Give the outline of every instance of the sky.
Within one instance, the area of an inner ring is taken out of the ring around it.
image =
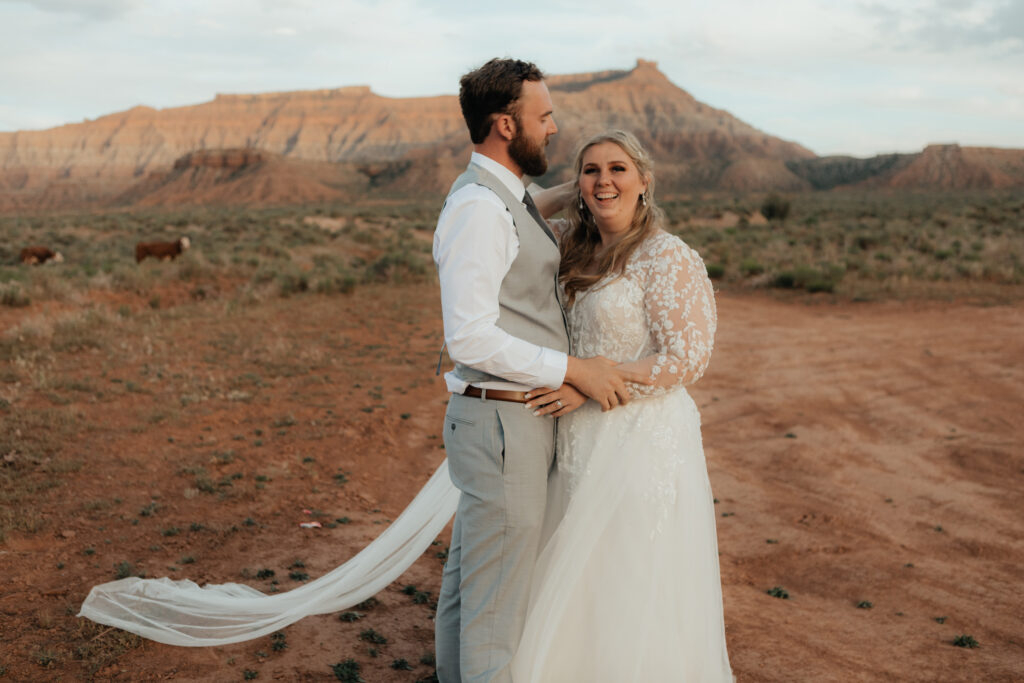
[[[724,109],[765,132],[798,142],[820,155],[910,152],[937,143],[1024,148],[1024,0],[649,0],[640,6],[620,0],[483,2],[403,0],[0,0],[0,131],[43,129],[94,118],[141,104],[161,108],[209,102],[217,93],[249,93],[369,85],[378,94],[396,97],[455,94],[459,76],[494,56],[510,56],[535,62],[547,73],[558,74],[633,68],[637,58],[653,60],[671,81],[708,105]]]

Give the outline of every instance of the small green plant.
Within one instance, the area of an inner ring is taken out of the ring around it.
[[[373,629],[371,627],[370,629],[366,629],[360,632],[359,639],[367,642],[382,645],[388,643],[387,638]]]
[[[776,598],[785,599],[789,599],[789,593],[782,586],[776,586],[772,588],[765,591],[768,595]]]
[[[343,683],[365,683],[364,679],[360,676],[360,664],[351,658],[349,658],[331,666],[332,671],[337,679]]]
[[[855,605],[859,609],[870,609],[873,607],[873,603],[869,601],[865,600],[861,600]]]
[[[169,527],[162,530],[161,533],[164,537],[172,537],[177,535],[180,533],[181,529],[177,527]]]
[[[340,621],[345,622],[353,622],[357,621],[365,616],[365,615],[359,612],[353,611],[345,611],[347,612],[342,612],[339,616]]]
[[[940,624],[944,624],[947,618],[946,616],[941,616],[939,617],[935,617],[935,621]]]
[[[159,508],[158,504],[154,500],[149,503],[139,510],[139,516],[144,517],[149,517],[154,515]]]
[[[309,573],[297,571],[293,571],[289,573],[289,578],[295,581],[301,581],[303,582],[309,580]]]
[[[195,559],[192,555],[182,556],[179,560],[179,564],[191,564],[195,563]]]
[[[134,575],[135,569],[133,565],[127,561],[123,561],[115,565],[115,575],[116,579],[123,579]]]
[[[425,665],[432,666],[436,665],[436,658],[433,652],[429,652],[424,654],[420,657],[420,663]]]
[[[959,647],[972,649],[980,647],[979,643],[973,636],[964,634],[956,636],[953,641],[953,645]]]
[[[407,585],[401,590],[405,594],[411,596],[414,604],[425,604],[429,601],[430,595],[430,591],[421,591],[414,585]]]
[[[391,664],[391,668],[396,670],[400,670],[409,671],[413,670],[413,666],[404,658],[400,658],[398,659],[394,659]]]
[[[273,651],[277,652],[285,650],[288,646],[286,636],[283,632],[278,632],[271,634],[272,648]]]
[[[243,680],[252,680],[257,679],[259,675],[258,671],[247,669],[243,670]]]
[[[378,599],[374,597],[371,597],[355,606],[355,609],[360,610],[368,610],[373,608],[379,605]]]
[[[297,422],[294,416],[290,414],[276,419],[272,422],[272,427],[278,428],[294,426]]]
[[[257,571],[256,577],[259,579],[267,579],[275,577],[275,570],[267,568],[263,568]]]
[[[60,656],[55,652],[48,649],[42,649],[35,652],[35,657],[38,663],[45,668],[49,668],[52,665],[60,662]]]
[[[724,277],[725,273],[725,266],[717,263],[708,263],[706,266],[706,270],[709,278],[714,279],[718,279]]]

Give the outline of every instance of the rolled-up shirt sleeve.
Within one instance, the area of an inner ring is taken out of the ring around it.
[[[445,338],[449,355],[454,361],[513,382],[533,387],[557,387],[563,382],[567,366],[567,354],[513,336],[497,326],[501,284],[509,270],[518,248],[511,216],[495,194],[479,186],[466,186],[451,196],[439,219],[434,241],[434,259],[438,267]]]

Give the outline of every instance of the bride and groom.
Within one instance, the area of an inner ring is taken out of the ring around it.
[[[699,414],[683,386],[699,378],[709,361],[715,328],[714,294],[699,255],[661,229],[649,158],[632,135],[615,130],[587,140],[576,157],[574,181],[531,197],[520,178],[546,172],[546,142],[556,131],[550,96],[535,65],[497,58],[461,78],[460,103],[475,149],[467,171],[455,181],[438,221],[433,250],[440,277],[445,336],[455,369],[444,377],[452,394],[443,427],[450,474],[460,493],[435,626],[439,679],[444,683],[462,681],[732,681],[725,645],[713,507],[700,438]],[[541,215],[557,212],[567,203],[568,219],[547,224]]]
[[[520,178],[545,173],[547,139],[557,131],[550,96],[537,67],[517,60],[495,59],[462,77],[459,99],[475,150],[466,172],[456,180],[439,217],[433,249],[439,272],[446,343],[456,367],[444,377],[451,394],[443,427],[447,459],[397,520],[354,558],[319,579],[287,593],[268,595],[239,584],[199,586],[189,581],[125,579],[93,587],[79,614],[168,644],[220,645],[268,634],[307,615],[344,610],[383,589],[416,560],[455,512],[455,521],[435,621],[438,675],[442,683],[465,681],[567,682],[576,681],[731,681],[724,631],[713,504],[701,442],[699,411],[683,387],[699,379],[710,359],[716,323],[713,291],[699,254],[662,230],[650,158],[631,134],[613,130],[588,140],[577,154],[573,181],[530,197]],[[567,219],[547,223],[543,217],[565,208]]]

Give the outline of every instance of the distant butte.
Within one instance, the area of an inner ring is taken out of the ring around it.
[[[331,200],[370,193],[440,196],[467,161],[470,146],[455,96],[387,99],[362,85],[331,89],[253,94],[219,94],[209,103],[158,110],[143,105],[88,121],[45,130],[0,133],[0,211],[85,207],[195,203],[286,203]],[[587,134],[613,126],[633,131],[651,151],[657,163],[659,192],[669,194],[687,191],[797,191],[851,186],[880,188],[960,190],[1024,186],[1024,151],[947,146],[932,146],[921,153],[858,159],[850,157],[819,158],[799,144],[771,136],[721,110],[701,102],[669,81],[654,62],[640,59],[633,69],[548,77],[560,130],[548,151],[553,166],[542,183],[566,177],[575,145]]]

